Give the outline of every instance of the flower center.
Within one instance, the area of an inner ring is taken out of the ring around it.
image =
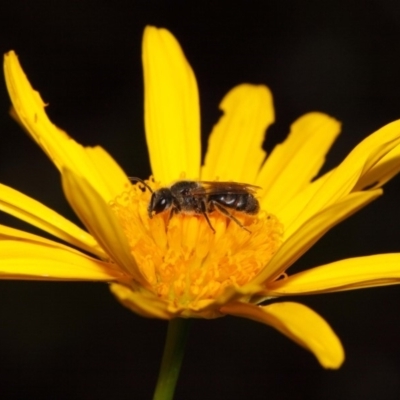
[[[216,210],[207,215],[215,233],[211,228],[203,214],[174,213],[171,217],[170,209],[149,218],[148,209],[151,193],[139,183],[112,204],[113,209],[120,221],[128,240],[133,255],[141,272],[156,295],[177,307],[195,307],[205,301],[216,299],[228,287],[241,287],[253,279],[267,264],[282,242],[282,226],[276,217],[262,210],[255,215],[249,215],[239,212],[231,212],[243,226]],[[145,181],[154,191],[159,190],[158,185],[151,181]]]

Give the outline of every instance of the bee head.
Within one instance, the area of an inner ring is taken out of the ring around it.
[[[153,214],[158,214],[171,208],[173,204],[173,196],[170,189],[166,188],[163,188],[156,191],[152,194],[148,209],[148,213],[150,218],[152,218]]]

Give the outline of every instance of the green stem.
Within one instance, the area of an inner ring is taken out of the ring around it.
[[[172,400],[174,393],[182,362],[189,324],[190,320],[181,318],[171,319],[169,323],[165,345],[158,379],[153,398],[153,400]]]

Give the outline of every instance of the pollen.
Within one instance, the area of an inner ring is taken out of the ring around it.
[[[131,251],[142,274],[145,278],[154,294],[168,302],[173,307],[194,309],[199,304],[217,299],[227,287],[240,288],[252,280],[268,263],[282,242],[283,227],[277,218],[263,210],[255,215],[248,215],[237,212],[233,215],[243,224],[243,228],[228,217],[216,211],[207,215],[215,232],[211,228],[203,215],[176,213],[172,216],[168,211],[149,217],[147,210],[151,194],[139,183],[113,202],[111,206],[119,220],[128,240]],[[158,185],[150,180],[145,182],[154,190],[158,190]]]

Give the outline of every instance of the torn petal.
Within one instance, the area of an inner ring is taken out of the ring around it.
[[[248,183],[254,183],[258,172],[265,157],[265,152],[262,148],[266,129],[274,120],[274,111],[271,91],[265,86],[259,85],[241,84],[229,91],[222,101],[220,107],[224,113],[214,128],[209,138],[208,146],[204,164],[201,175],[201,180],[227,180]]]

